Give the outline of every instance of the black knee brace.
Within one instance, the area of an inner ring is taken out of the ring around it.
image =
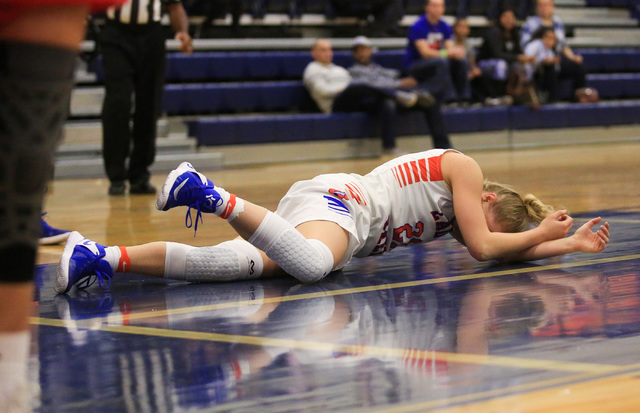
[[[45,46],[12,42],[0,42],[0,264],[0,282],[24,282],[32,279],[35,253],[40,232],[40,222],[43,197],[48,179],[51,175],[56,145],[62,135],[62,125],[68,114],[70,92],[73,85],[73,71],[76,53],[68,50]]]

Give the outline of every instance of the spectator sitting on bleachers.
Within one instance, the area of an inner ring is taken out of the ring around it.
[[[537,15],[529,17],[521,28],[521,47],[525,50],[526,45],[538,36],[542,27],[549,27],[554,29],[557,44],[556,49],[557,53],[560,58],[560,77],[570,77],[574,79],[573,91],[584,87],[586,74],[582,56],[574,53],[567,43],[565,30],[563,22],[558,16],[554,14],[554,0],[537,0]],[[549,97],[553,100],[558,96],[554,95]],[[557,88],[553,88],[553,93],[557,92]]]
[[[572,78],[575,91],[586,86],[586,78],[584,70],[577,70],[583,66],[573,65],[562,65],[563,60],[558,49],[558,41],[554,29],[550,27],[542,27],[538,38],[528,43],[525,49],[525,54],[535,58],[534,69],[534,78],[540,90],[546,92],[550,103],[557,101],[559,97],[558,88],[559,79],[566,78]]]
[[[471,96],[477,93],[472,93],[472,82],[474,86],[476,86],[481,75],[481,71],[476,64],[476,50],[469,38],[470,30],[469,25],[467,20],[462,18],[457,18],[453,26],[454,42],[456,46],[464,48],[465,52],[465,61],[467,68],[467,77],[465,81],[465,88],[463,96],[465,100],[475,100],[473,96]],[[478,87],[473,88],[478,90]]]
[[[536,15],[528,17],[522,26],[521,31],[520,44],[523,49],[530,41],[534,40],[534,36],[536,33],[542,26],[551,27],[555,30],[557,39],[559,44],[566,46],[566,36],[564,24],[560,18],[560,17],[554,14],[554,0],[537,0],[536,5]]]
[[[401,77],[398,70],[383,67],[372,60],[373,50],[371,42],[365,36],[359,36],[354,39],[352,50],[355,64],[349,68],[349,72],[354,80],[365,82],[372,85],[394,89],[414,89],[419,87],[417,80],[412,77]],[[440,103],[434,101],[434,105],[428,108],[424,109],[425,119],[427,123],[432,137],[433,145],[436,148],[450,148],[451,146],[441,111]]]
[[[513,10],[507,9],[502,12],[498,22],[490,27],[484,38],[477,56],[477,63],[483,74],[484,84],[486,88],[489,99],[494,99],[506,96],[506,84],[509,74],[514,70],[516,66],[534,62],[535,58],[524,55],[520,46],[519,40],[520,38],[515,16]]]
[[[439,81],[446,81],[448,90],[444,96],[444,101],[459,101],[464,100],[467,80],[467,67],[464,48],[455,45],[452,39],[453,35],[452,27],[442,19],[445,7],[444,0],[425,0],[425,13],[409,28],[407,49],[404,59],[404,65],[408,69],[408,73],[423,83],[429,79],[434,72],[441,72],[440,67],[444,66],[444,70],[448,75]]]
[[[303,73],[303,81],[311,96],[323,113],[340,112],[356,112],[363,111],[374,114],[381,122],[383,146],[383,150],[388,153],[393,153],[396,147],[395,134],[396,102],[404,107],[412,107],[416,105],[427,107],[434,105],[433,97],[422,93],[410,92],[375,86],[362,82],[353,82],[350,74],[346,69],[332,63],[333,55],[331,44],[328,39],[317,39],[312,46],[311,53],[314,61],[308,64]]]

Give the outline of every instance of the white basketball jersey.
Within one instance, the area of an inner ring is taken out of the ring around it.
[[[356,174],[326,174],[317,176],[313,179],[296,182],[281,200],[276,212],[295,227],[307,221],[328,221],[336,223],[350,233],[349,244],[343,258],[335,268],[342,268],[354,257],[362,257],[387,252],[398,246],[429,241],[451,232],[454,213],[451,192],[444,182],[441,169],[441,157],[446,150],[436,149],[402,156],[380,166],[364,176]]]
[[[370,204],[370,219],[368,235],[364,244],[354,256],[359,257],[384,253],[396,247],[421,242],[427,242],[451,232],[454,214],[452,193],[444,182],[441,167],[441,157],[447,150],[436,149],[402,156],[384,164],[357,180],[367,193]]]

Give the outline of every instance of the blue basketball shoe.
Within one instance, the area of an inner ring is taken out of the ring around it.
[[[177,206],[185,206],[189,207],[185,220],[185,225],[190,229],[193,223],[191,216],[191,208],[195,208],[197,211],[194,230],[197,231],[198,220],[202,221],[202,212],[209,213],[215,213],[217,208],[222,205],[223,201],[220,195],[216,190],[214,184],[202,174],[196,171],[191,164],[187,162],[183,162],[178,168],[170,172],[156,201],[156,206],[158,210],[166,211]]]
[[[111,267],[108,262],[104,259],[105,253],[105,247],[85,238],[75,230],[70,235],[65,245],[61,259],[56,274],[54,289],[57,293],[62,294],[66,293],[70,290],[72,286],[77,284],[78,289],[85,289],[92,285],[97,279],[101,288],[106,290],[110,287],[113,274]]]
[[[51,227],[42,217],[41,220],[41,234],[39,240],[39,245],[51,245],[60,243],[66,240],[70,236],[71,231],[67,230],[59,229]],[[45,212],[42,216],[46,215]]]

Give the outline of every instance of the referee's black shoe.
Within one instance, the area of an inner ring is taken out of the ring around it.
[[[142,181],[144,182],[132,183],[130,184],[129,193],[132,194],[156,194],[157,191],[155,186],[151,185],[149,181]]]
[[[125,194],[126,188],[125,183],[121,181],[116,181],[118,182],[111,182],[110,186],[109,187],[108,194],[112,196],[121,196]]]

